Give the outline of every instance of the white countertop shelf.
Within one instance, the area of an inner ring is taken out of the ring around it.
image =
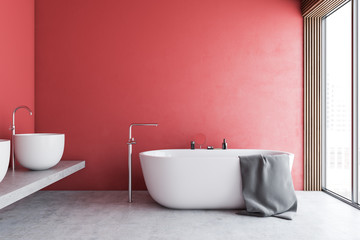
[[[60,161],[57,165],[50,169],[41,171],[33,171],[25,169],[18,169],[13,172],[9,169],[4,179],[0,183],[0,209],[5,207],[27,196],[68,176],[84,168],[85,168],[85,161]]]

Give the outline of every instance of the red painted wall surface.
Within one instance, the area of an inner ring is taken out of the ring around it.
[[[34,0],[0,0],[0,138],[5,139],[10,139],[11,135],[9,128],[12,121],[12,113],[15,108],[20,105],[26,105],[34,110]],[[34,117],[29,116],[28,111],[17,110],[16,121],[17,133],[30,132],[34,132]]]
[[[86,169],[54,185],[51,189],[98,189],[104,190],[127,189],[127,145],[129,124],[139,122],[156,122],[160,124],[157,128],[136,127],[133,132],[138,144],[134,145],[133,185],[135,189],[146,189],[137,153],[145,150],[171,148],[189,148],[191,140],[199,133],[205,134],[207,139],[206,145],[221,147],[222,138],[227,138],[229,148],[276,149],[295,153],[296,158],[292,173],[296,189],[303,189],[303,114],[302,45],[302,19],[298,0],[260,0],[256,1],[224,0],[152,0],[36,0],[36,132],[66,132],[65,159],[86,159]]]

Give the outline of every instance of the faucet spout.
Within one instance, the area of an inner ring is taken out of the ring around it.
[[[135,126],[153,126],[157,127],[159,125],[156,123],[132,123],[134,124],[130,124],[129,131],[129,143],[134,142],[134,138],[132,138],[132,127]]]
[[[29,110],[28,111],[31,116],[33,114],[30,108],[24,105],[22,105],[20,106],[14,109],[16,110],[13,111],[12,118],[12,127],[11,129],[14,136],[15,132],[15,117],[16,111],[22,108],[27,109],[25,110]]]
[[[12,170],[14,173],[15,169],[15,146],[14,142],[15,128],[15,119],[16,111],[22,108],[27,110],[31,116],[33,114],[30,108],[24,105],[22,105],[18,107],[13,111],[12,118],[12,125],[10,129],[12,131],[11,138],[12,152],[11,156],[12,160]]]

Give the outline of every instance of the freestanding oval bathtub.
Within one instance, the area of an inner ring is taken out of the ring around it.
[[[244,156],[256,154],[289,154],[289,165],[291,170],[294,158],[294,154],[279,151],[261,150],[236,149],[218,150],[202,150],[178,149],[176,150],[157,150],[144,152],[140,153],[140,157],[142,169],[148,191],[152,198],[161,205],[169,208],[180,209],[240,209],[245,207],[242,191],[239,160],[238,156]]]

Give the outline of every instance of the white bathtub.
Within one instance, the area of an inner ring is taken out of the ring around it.
[[[240,173],[240,166],[238,156],[243,156],[255,154],[288,154],[290,160],[289,165],[291,170],[294,158],[293,154],[285,152],[265,150],[230,149],[224,150],[202,150],[178,149],[176,150],[157,150],[144,152],[140,153],[141,164],[147,188],[149,193],[154,200],[161,205],[169,208],[180,209],[237,209],[245,207],[242,192],[242,187]]]

